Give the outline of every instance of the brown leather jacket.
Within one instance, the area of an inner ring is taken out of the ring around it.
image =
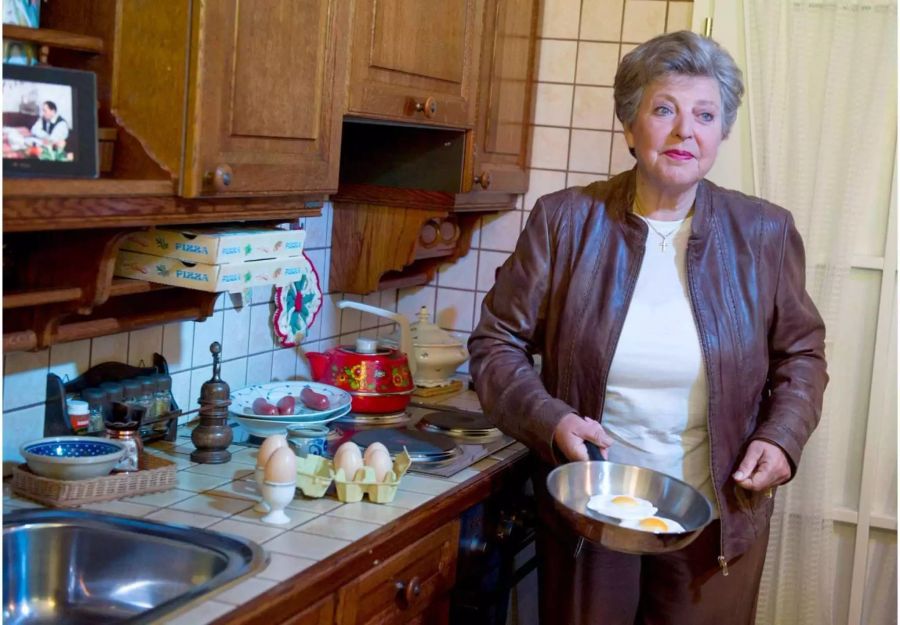
[[[739,488],[731,478],[750,439],[764,439],[784,449],[795,472],[804,446],[818,422],[826,380],[823,322],[805,289],[803,245],[789,212],[770,203],[702,181],[698,187],[686,259],[689,293],[700,337],[709,387],[708,416],[711,471],[721,517],[721,555],[727,560],[743,552],[766,527],[773,508],[773,499]],[[648,227],[631,211],[635,182],[634,169],[610,180],[547,195],[538,200],[511,256],[500,269],[494,286],[484,299],[479,323],[469,341],[470,368],[481,403],[487,415],[505,432],[526,443],[548,466],[556,463],[551,438],[559,419],[570,412],[601,419],[608,372],[642,261]],[[532,366],[530,354],[542,354],[542,371],[539,377]]]

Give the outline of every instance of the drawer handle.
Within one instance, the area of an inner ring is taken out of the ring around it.
[[[489,171],[482,171],[481,175],[474,177],[474,183],[480,185],[482,189],[486,190],[490,187],[491,183],[491,175]]]
[[[231,185],[233,178],[233,171],[231,167],[225,163],[216,167],[215,171],[206,175],[207,179],[211,179],[214,188],[219,191],[224,191]]]
[[[415,111],[423,113],[426,118],[430,119],[434,118],[437,113],[438,105],[434,97],[429,97],[423,102],[415,102]]]
[[[406,583],[399,581],[395,582],[395,587],[400,594],[406,605],[411,605],[421,593],[421,584],[419,579],[417,576],[412,578]]]

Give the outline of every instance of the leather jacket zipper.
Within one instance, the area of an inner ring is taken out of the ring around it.
[[[724,555],[724,542],[725,526],[717,484],[712,457],[713,446],[709,399],[708,394],[707,403],[707,426],[709,442],[709,467],[713,488],[713,492],[717,508],[719,512],[720,530],[719,540],[720,554],[717,559],[723,576],[728,576],[728,568],[727,561]],[[696,305],[696,296],[695,283],[692,268],[690,249],[685,257],[687,275],[689,286],[688,293],[693,314],[704,356],[704,362],[708,383],[712,379],[710,368],[709,350]],[[690,248],[690,240],[687,245]]]

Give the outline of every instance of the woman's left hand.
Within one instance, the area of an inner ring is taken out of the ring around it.
[[[784,451],[776,445],[762,440],[753,440],[748,446],[743,459],[738,469],[733,475],[734,480],[743,488],[753,491],[762,491],[785,482],[791,477],[791,468]]]

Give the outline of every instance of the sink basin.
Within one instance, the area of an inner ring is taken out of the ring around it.
[[[3,517],[3,623],[8,625],[57,624],[74,625],[163,623],[176,610],[202,601],[214,590],[256,572],[265,566],[266,555],[260,546],[248,540],[202,529],[85,511],[30,509],[13,512]]]

